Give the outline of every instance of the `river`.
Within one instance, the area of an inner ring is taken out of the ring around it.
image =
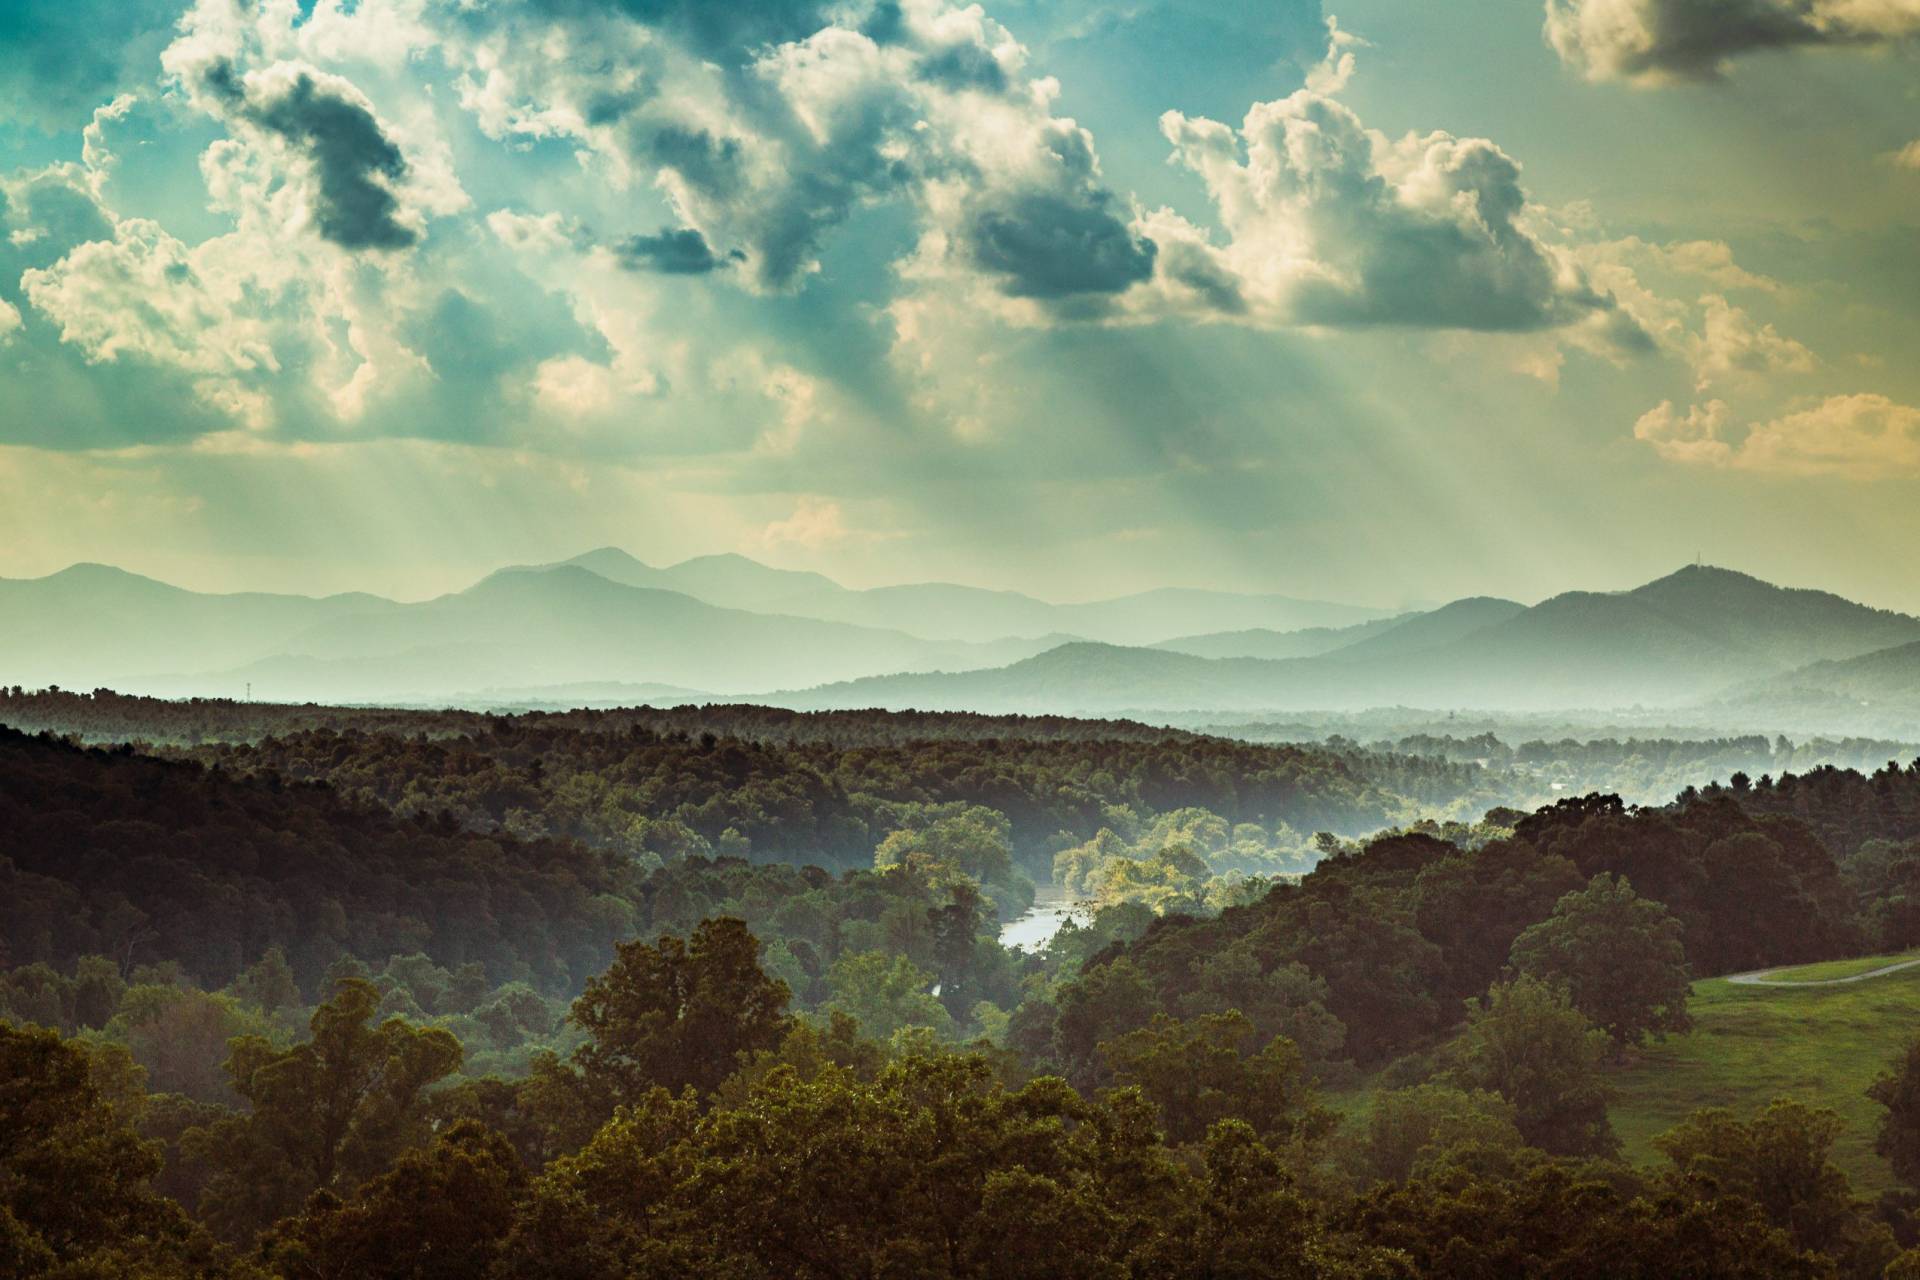
[[[1049,884],[1037,887],[1033,905],[1018,917],[1002,926],[998,939],[1003,946],[1014,949],[1035,950],[1042,948],[1069,919],[1083,924],[1092,914],[1091,904],[1073,899],[1063,887]]]

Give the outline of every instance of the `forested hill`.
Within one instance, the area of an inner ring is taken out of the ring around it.
[[[342,955],[375,960],[422,951],[446,967],[477,961],[495,983],[515,978],[564,989],[604,967],[633,922],[621,903],[636,897],[645,868],[570,841],[478,834],[442,818],[405,819],[350,804],[326,786],[243,778],[190,763],[158,760],[126,749],[90,749],[0,728],[0,941],[13,965],[43,960],[65,968],[85,954],[106,954],[125,967],[160,959],[177,961],[196,982],[217,989],[275,945],[283,949],[299,982],[310,990]]]
[[[1837,856],[1853,855],[1870,842],[1901,843],[1920,840],[1920,758],[1904,767],[1893,761],[1870,774],[1827,766],[1800,773],[1782,773],[1777,779],[1764,775],[1756,780],[1737,773],[1726,786],[1715,785],[1682,798],[1687,802],[1731,797],[1750,813],[1793,817],[1807,824]]]
[[[168,699],[122,694],[105,688],[87,692],[0,686],[0,723],[29,733],[48,732],[89,742],[189,746],[215,742],[248,742],[316,730],[440,738],[483,732],[509,714],[530,726],[620,734],[637,727],[652,733],[720,736],[779,743],[830,742],[847,746],[879,746],[921,741],[991,739],[1141,741],[1196,737],[1191,733],[1124,719],[1090,719],[1044,715],[985,715],[963,712],[888,711],[873,709],[807,712],[743,703],[659,707],[646,705],[609,709],[484,711],[262,702],[210,698]]]
[[[1404,815],[1401,797],[1369,780],[1360,762],[1323,750],[1174,735],[1153,740],[995,738],[910,740],[890,745],[784,742],[653,732],[635,724],[622,733],[584,732],[540,721],[501,720],[460,738],[432,740],[318,731],[253,744],[196,748],[194,757],[232,771],[325,780],[350,797],[404,812],[449,810],[469,827],[564,834],[641,858],[724,851],[764,860],[838,867],[868,865],[878,842],[920,810],[946,805],[980,805],[1005,815],[1019,860],[1043,869],[1061,838],[1089,839],[1120,810],[1142,817],[1185,807],[1202,807],[1233,823],[1355,834],[1379,829]],[[1448,779],[1471,777],[1471,768],[1432,761],[1430,768]]]
[[[1854,914],[1854,893],[1832,857],[1806,826],[1787,817],[1751,816],[1727,796],[1666,811],[1628,809],[1614,796],[1589,796],[1544,809],[1519,821],[1512,835],[1472,850],[1420,834],[1391,836],[1323,860],[1304,880],[1209,918],[1170,915],[1153,922],[1136,941],[1112,943],[1046,999],[1030,1001],[1015,1017],[1010,1042],[1086,1086],[1103,1083],[1098,1046],[1147,1024],[1154,1010],[1231,1003],[1265,1035],[1284,1034],[1304,1048],[1320,1041],[1365,1067],[1432,1046],[1460,1024],[1466,1002],[1500,980],[1519,934],[1596,875],[1619,876],[1672,915],[1692,974],[1704,976],[1847,953],[1870,927]]]

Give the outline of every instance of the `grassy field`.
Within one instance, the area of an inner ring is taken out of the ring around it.
[[[1894,964],[1920,959],[1920,954],[1910,952],[1902,954],[1831,961],[1769,972],[1766,977],[1769,982],[1799,982],[1832,981],[1848,978]]]
[[[1887,976],[1839,986],[1796,988],[1737,985],[1719,979],[1696,982],[1691,1007],[1695,1030],[1644,1050],[1637,1061],[1613,1073],[1619,1096],[1610,1114],[1630,1159],[1640,1164],[1661,1159],[1650,1141],[1697,1107],[1721,1105],[1748,1110],[1784,1093],[1838,1111],[1847,1125],[1834,1154],[1861,1194],[1875,1194],[1894,1185],[1890,1169],[1871,1149],[1883,1110],[1863,1094],[1920,1029],[1920,966]],[[1809,967],[1774,976],[1828,978],[1869,970],[1910,957],[1888,956]]]

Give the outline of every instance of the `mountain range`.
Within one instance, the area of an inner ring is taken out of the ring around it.
[[[1822,671],[1854,672],[1866,663],[1862,679],[1898,680],[1898,662],[1870,663],[1865,656],[1920,642],[1920,619],[1863,606],[1825,592],[1784,589],[1730,570],[1694,566],[1625,593],[1568,592],[1531,607],[1494,599],[1465,599],[1363,634],[1349,644],[1298,658],[1202,657],[1189,652],[1082,644],[1061,646],[998,670],[877,677],[781,696],[793,706],[876,706],[1104,714],[1183,710],[1351,710],[1394,705],[1518,711],[1690,706],[1747,688],[1750,708],[1764,707],[1766,688],[1820,682]]]
[[[604,547],[562,563],[625,585],[676,591],[708,603],[870,627],[902,630],[923,638],[983,642],[1015,637],[1035,638],[1068,636],[1125,645],[1151,644],[1181,633],[1209,633],[1240,628],[1286,631],[1315,627],[1340,627],[1385,617],[1382,610],[1283,596],[1170,588],[1080,604],[1055,604],[1015,592],[944,583],[913,584],[852,590],[818,574],[770,568],[737,554],[700,557],[664,569],[651,567],[618,549]]]
[[[690,696],[753,694],[893,672],[962,671],[1011,663],[1082,636],[1159,639],[1196,623],[1346,624],[1381,611],[1287,597],[1169,590],[1086,604],[1056,605],[1018,594],[941,583],[852,591],[821,575],[773,568],[737,555],[708,556],[657,569],[615,549],[601,549],[559,564],[502,569],[463,591],[412,604],[357,593],[320,598],[256,593],[201,594],[107,566],[81,564],[40,579],[0,581],[0,680],[21,685],[105,686],[171,696],[244,694],[273,699],[414,702],[501,696],[544,698],[567,688],[679,690]]]
[[[817,574],[773,568],[740,556],[710,556],[658,568],[608,548],[560,563],[501,569],[465,590],[410,604],[364,595],[200,594],[106,566],[79,565],[38,580],[0,580],[0,683],[111,686],[132,692],[354,702],[611,704],[748,698],[795,707],[882,707],[1083,714],[1351,710],[1385,706],[1495,710],[1703,708],[1743,726],[1920,725],[1920,619],[1863,606],[1825,592],[1782,588],[1729,570],[1694,565],[1628,592],[1564,592],[1534,605],[1481,596],[1402,615],[1289,597],[1172,589],[1076,605],[940,582],[854,591]]]

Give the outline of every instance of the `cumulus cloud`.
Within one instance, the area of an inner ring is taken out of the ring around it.
[[[1389,141],[1330,94],[1351,72],[1351,55],[1336,46],[1334,70],[1287,98],[1253,105],[1240,128],[1168,111],[1161,123],[1178,162],[1200,175],[1228,238],[1222,246],[1177,215],[1162,210],[1147,223],[1161,249],[1161,278],[1174,298],[1200,310],[1250,315],[1271,322],[1329,326],[1395,325],[1524,332],[1590,322],[1630,345],[1645,343],[1637,328],[1570,258],[1549,245],[1532,226],[1518,163],[1490,141],[1435,133]]]
[[[1751,52],[1809,46],[1883,44],[1920,36],[1920,0],[1546,0],[1546,38],[1564,62],[1592,80],[1624,79],[1645,82],[1679,79],[1703,80],[1720,77],[1734,58]]]
[[[1694,240],[1665,245],[1649,244],[1634,239],[1624,243],[1639,247],[1651,258],[1669,271],[1705,280],[1723,290],[1746,290],[1775,294],[1783,292],[1780,282],[1744,269],[1735,260],[1731,247],[1722,241]]]
[[[1788,372],[1801,373],[1813,370],[1816,361],[1811,351],[1800,342],[1781,335],[1771,323],[1757,324],[1746,310],[1730,304],[1723,296],[1709,295],[1700,300],[1705,313],[1702,328],[1690,345],[1699,391],[1732,375],[1761,375]]]
[[[299,51],[292,14],[279,7],[254,8],[235,0],[201,0],[181,19],[181,34],[162,56],[162,65],[195,107],[229,127],[231,138],[202,164],[234,169],[248,165],[268,171],[253,192],[228,191],[264,207],[283,186],[301,196],[291,213],[324,240],[346,251],[390,251],[408,248],[421,240],[427,218],[457,211],[467,205],[441,144],[419,144],[427,164],[416,164],[391,123],[381,119],[369,97],[351,80],[300,58],[277,55]],[[379,5],[358,15],[354,25],[330,4],[320,15],[324,44],[353,44],[344,33],[381,24],[388,15]],[[256,157],[235,157],[240,147],[260,154]]]
[[[313,216],[319,235],[346,249],[399,249],[413,244],[419,237],[417,228],[404,224],[395,188],[407,175],[407,163],[399,147],[389,138],[365,100],[345,80],[282,64],[264,74],[239,103],[247,118],[306,156],[314,179]]]
[[[601,164],[616,184],[654,186],[679,217],[681,229],[621,246],[632,265],[706,267],[691,236],[697,235],[718,264],[738,258],[742,281],[766,290],[795,290],[816,268],[828,236],[864,205],[900,200],[915,210],[929,234],[918,251],[923,269],[972,269],[1007,296],[1072,309],[1081,299],[1118,294],[1150,273],[1153,249],[1130,228],[1131,212],[1102,179],[1090,134],[1050,109],[1057,86],[1027,74],[1025,48],[979,9],[923,0],[917,4],[625,5],[617,9],[554,2],[468,13],[448,52],[462,68],[461,101],[496,138],[568,139]]]
[[[1749,426],[1737,444],[1729,438],[1729,413],[1724,402],[1714,401],[1681,414],[1667,401],[1639,419],[1634,435],[1671,461],[1781,475],[1836,476],[1863,481],[1920,475],[1920,410],[1872,393],[1830,397],[1813,407]]]
[[[1665,401],[1638,418],[1634,430],[1635,438],[1649,445],[1662,457],[1675,462],[1717,466],[1726,465],[1732,458],[1733,448],[1722,436],[1728,420],[1728,406],[1717,399],[1703,406],[1690,406],[1683,416],[1670,401]]]
[[[256,377],[279,369],[262,298],[232,273],[206,271],[187,247],[149,219],[129,219],[115,227],[113,238],[82,243],[50,267],[24,272],[22,286],[33,307],[59,326],[63,340],[79,347],[91,361],[112,362],[128,355],[175,368],[197,377],[196,388],[205,399],[256,426],[263,422],[266,411]]]
[[[0,345],[4,345],[11,340],[14,333],[23,327],[23,319],[19,311],[4,299],[0,299]]]

